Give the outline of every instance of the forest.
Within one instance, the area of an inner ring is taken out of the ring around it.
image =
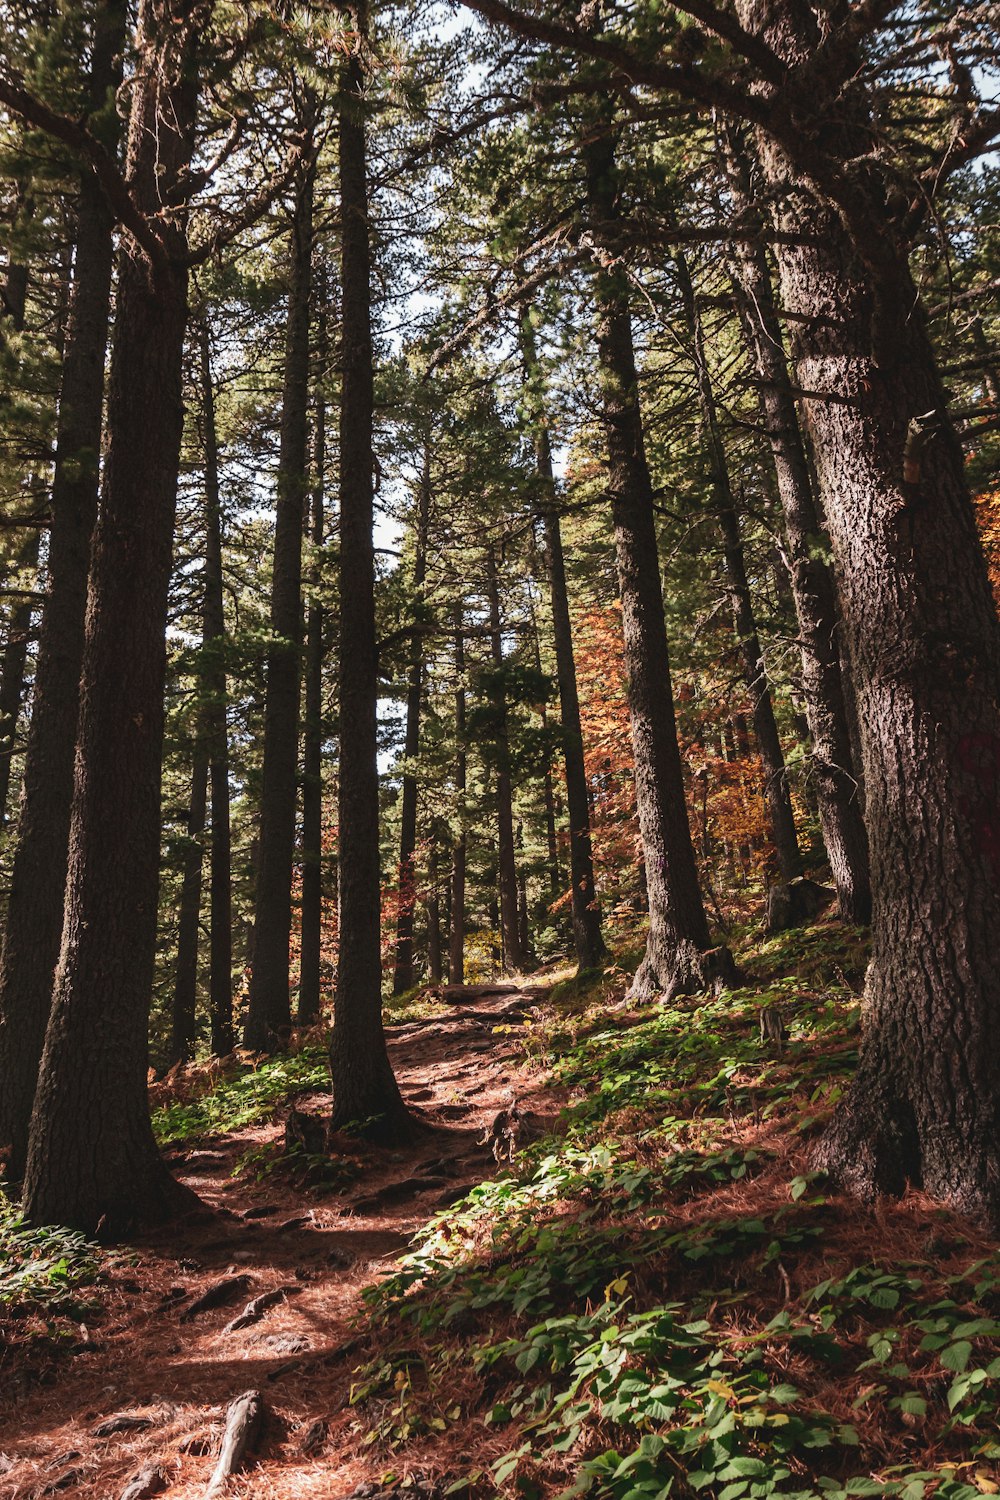
[[[1000,399],[1000,4],[980,0],[0,0],[0,1498],[279,1500],[756,1500],[971,1500],[1000,1490]]]

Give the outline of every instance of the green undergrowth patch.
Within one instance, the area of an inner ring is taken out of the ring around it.
[[[450,1472],[450,1494],[478,1497],[644,1500],[702,1496],[725,1500],[883,1495],[908,1500],[960,1500],[1000,1491],[1000,1443],[995,1416],[1000,1385],[1000,1257],[981,1258],[946,1214],[918,1216],[893,1230],[831,1193],[809,1164],[807,1139],[837,1102],[853,1071],[858,1037],[857,979],[865,959],[860,935],[828,925],[780,939],[784,976],[772,945],[757,944],[758,983],[735,993],[610,1015],[593,1002],[602,987],[588,976],[536,1029],[531,1046],[544,1045],[552,1080],[570,1093],[559,1133],[520,1152],[514,1171],[485,1182],[426,1225],[392,1275],[365,1295],[374,1357],[356,1371],[351,1396],[359,1442],[404,1459],[416,1443],[448,1443],[450,1451],[491,1456]],[[779,1006],[789,1036],[781,1049],[760,1040],[760,1007]]]
[[[632,946],[618,951],[610,961],[601,967],[579,971],[556,984],[549,990],[548,1003],[556,1013],[571,1013],[620,1001],[626,990],[630,979],[642,958],[642,947]]]
[[[408,1023],[413,1021],[434,1019],[451,1012],[453,1008],[440,999],[435,989],[422,982],[399,995],[391,995],[384,1001],[383,1008],[384,1021],[387,1027]]]
[[[345,1193],[359,1178],[364,1170],[361,1160],[341,1155],[331,1155],[325,1151],[309,1152],[299,1142],[287,1147],[284,1141],[274,1141],[250,1148],[240,1155],[231,1175],[235,1177],[244,1177],[260,1183],[275,1177],[282,1178],[298,1191],[320,1197]]]
[[[294,1055],[281,1055],[242,1066],[237,1073],[218,1082],[207,1092],[194,1100],[170,1103],[155,1110],[152,1115],[154,1132],[161,1146],[189,1142],[210,1135],[229,1133],[270,1118],[278,1107],[302,1093],[329,1090],[330,1084],[326,1050],[311,1046]]]
[[[26,1223],[19,1209],[0,1189],[0,1315],[20,1316],[34,1314],[48,1320],[81,1316],[93,1305],[84,1292],[97,1281],[99,1270],[99,1249],[78,1232],[58,1227],[32,1227]]]
[[[860,991],[869,954],[869,935],[867,929],[829,921],[808,929],[794,928],[769,937],[756,930],[746,930],[735,943],[739,964],[751,979],[764,983],[775,974],[787,975],[793,970],[797,980],[805,988],[839,987],[856,992]]]
[[[701,1122],[728,1118],[731,1125],[750,1116],[756,1125],[799,1099],[806,1087],[814,1101],[824,1096],[828,1105],[856,1057],[857,1002],[850,991],[803,992],[796,978],[774,980],[766,989],[731,993],[696,1004],[688,998],[658,1009],[650,1018],[626,1030],[613,1023],[594,1027],[581,1040],[557,1039],[562,1048],[551,1065],[555,1080],[575,1090],[567,1121],[573,1134],[585,1133],[628,1111],[630,1123],[670,1137]],[[779,1006],[790,1038],[781,1052],[761,1045],[758,1014],[764,1006]],[[826,1046],[815,1046],[820,1035]]]

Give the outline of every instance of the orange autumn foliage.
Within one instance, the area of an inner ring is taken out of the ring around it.
[[[990,491],[974,497],[975,513],[995,599],[1000,608],[1000,491]]]
[[[685,766],[692,837],[704,872],[712,884],[725,865],[728,883],[761,874],[772,857],[762,790],[764,770],[746,734],[747,705],[714,682],[678,683],[676,693],[679,737]],[[609,909],[635,899],[641,889],[639,836],[620,606],[589,609],[575,621],[576,660],[586,770],[590,789],[595,873],[603,905]]]

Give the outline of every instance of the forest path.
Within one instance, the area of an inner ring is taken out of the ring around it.
[[[57,1495],[118,1500],[135,1474],[150,1464],[161,1468],[166,1500],[203,1496],[213,1468],[226,1404],[248,1388],[261,1389],[269,1412],[257,1460],[228,1486],[230,1495],[335,1500],[357,1493],[376,1494],[385,1456],[366,1465],[338,1459],[335,1430],[354,1419],[348,1409],[353,1367],[366,1355],[355,1353],[352,1324],[364,1289],[391,1272],[416,1229],[498,1169],[481,1137],[515,1092],[526,1138],[550,1128],[562,1100],[532,1069],[519,1034],[546,993],[544,985],[509,985],[446,990],[449,1009],[438,1017],[387,1027],[389,1050],[404,1097],[424,1127],[406,1149],[352,1149],[359,1176],[333,1196],[298,1190],[282,1175],[233,1174],[241,1158],[282,1141],[287,1110],[279,1109],[274,1121],[164,1154],[174,1174],[196,1191],[208,1210],[164,1228],[114,1255],[99,1293],[103,1309],[82,1325],[74,1353],[27,1364],[0,1358],[0,1497],[5,1500]],[[251,1299],[285,1291],[251,1327],[226,1328]],[[223,1282],[234,1282],[224,1303],[187,1317],[192,1303]],[[101,1437],[94,1430],[121,1413],[136,1418],[136,1426]],[[296,1108],[326,1114],[329,1098],[318,1092],[295,1100]],[[304,1454],[302,1441],[309,1432],[319,1446]]]

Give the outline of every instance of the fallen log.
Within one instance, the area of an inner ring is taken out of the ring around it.
[[[258,1440],[263,1423],[264,1403],[260,1391],[248,1390],[234,1400],[228,1408],[219,1459],[202,1500],[210,1500],[222,1490],[231,1476],[241,1465]]]

